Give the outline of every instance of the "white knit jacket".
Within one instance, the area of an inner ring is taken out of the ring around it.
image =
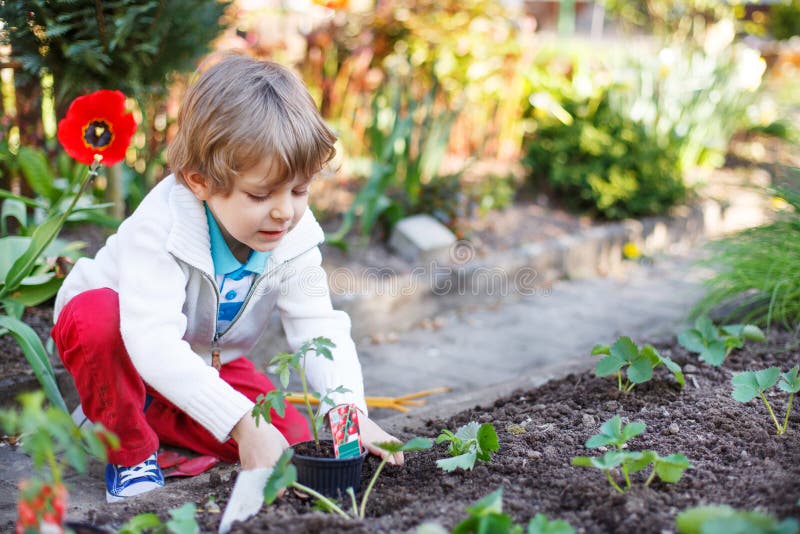
[[[132,362],[144,381],[224,442],[235,424],[254,407],[252,402],[221,379],[210,363],[215,335],[219,297],[210,250],[209,230],[203,204],[171,175],[158,184],[93,259],[81,258],[66,278],[55,300],[54,319],[72,297],[91,289],[108,287],[119,294],[121,335]],[[355,403],[366,413],[361,369],[350,333],[350,319],[346,313],[332,309],[326,275],[322,267],[319,246],[325,235],[309,209],[272,252],[263,274],[255,278],[248,300],[233,323],[217,339],[222,364],[250,353],[277,307],[291,348],[295,351],[303,342],[318,336],[330,337],[336,345],[333,361],[311,354],[306,366],[309,383],[319,393],[342,385],[351,392],[331,395],[335,403]]]

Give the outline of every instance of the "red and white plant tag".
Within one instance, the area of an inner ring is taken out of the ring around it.
[[[362,453],[362,447],[358,417],[358,411],[355,404],[345,404],[337,406],[330,410],[328,415],[332,434],[335,457],[342,459],[360,456]]]

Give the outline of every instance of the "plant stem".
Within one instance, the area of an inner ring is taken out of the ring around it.
[[[626,489],[631,487],[631,483],[627,466],[626,466],[624,462],[621,467],[624,477],[626,484]]]
[[[339,515],[346,519],[350,519],[350,516],[345,512],[336,504],[330,499],[312,489],[297,482],[293,482],[291,486],[321,501],[333,511]]]
[[[629,393],[635,386],[635,383],[633,383],[629,381],[627,381],[626,384],[626,386],[624,390],[625,393]]]
[[[621,489],[618,484],[614,481],[612,476],[610,470],[605,470],[606,475],[608,480],[614,489],[621,494],[625,491]]]
[[[777,429],[778,436],[779,435],[783,434],[781,426],[778,421],[771,406],[764,393],[763,392],[759,393],[759,394],[769,413]]]
[[[620,391],[623,391],[623,389],[621,373],[619,370],[617,373],[618,386],[618,390]]]
[[[50,468],[53,477],[53,481],[55,486],[61,485],[61,481],[60,470],[58,465],[56,461],[55,455],[52,450],[46,450],[46,458]]]
[[[783,426],[782,428],[782,432],[778,432],[781,434],[785,433],[787,429],[789,416],[791,412],[794,394],[795,393],[791,393],[789,399]]]
[[[318,452],[320,449],[319,439],[316,421],[314,417],[309,398],[306,376],[306,369],[307,353],[305,353],[303,357],[303,366],[300,372],[300,376],[303,392],[304,402],[308,413],[316,448]]]
[[[366,504],[368,500],[369,495],[381,471],[388,461],[390,456],[388,453],[382,460],[372,477],[362,497],[359,518],[364,520],[365,514]]]
[[[352,487],[348,487],[346,491],[350,497],[351,501],[353,517],[358,517],[358,506],[356,500],[355,493]]]
[[[646,486],[647,488],[654,478],[656,473],[655,467],[654,466],[652,471],[646,480],[644,485]]]

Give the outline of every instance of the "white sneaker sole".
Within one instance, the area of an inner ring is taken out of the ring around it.
[[[126,500],[132,497],[138,496],[165,487],[154,482],[147,483],[136,484],[136,487],[132,489],[133,492],[126,495],[114,495],[107,491],[106,494],[106,499],[107,503],[118,503]]]

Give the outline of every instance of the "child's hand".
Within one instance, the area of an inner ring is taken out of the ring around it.
[[[242,469],[246,470],[263,467],[271,467],[275,464],[282,453],[289,445],[286,439],[276,427],[263,421],[257,427],[253,417],[248,413],[238,422],[231,432],[231,437],[238,443],[240,460]]]
[[[362,413],[359,413],[359,420],[362,442],[369,452],[382,458],[386,457],[389,453],[373,445],[375,443],[390,441],[400,441],[386,432]],[[394,465],[402,465],[404,462],[404,456],[402,452],[394,453],[387,462]]]

